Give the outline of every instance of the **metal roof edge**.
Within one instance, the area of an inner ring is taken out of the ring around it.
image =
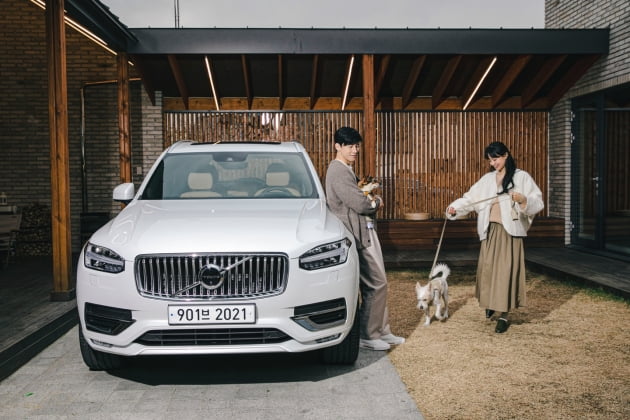
[[[118,51],[125,51],[130,41],[136,42],[135,38],[133,34],[104,4],[97,0],[65,0],[65,8],[70,16],[83,26],[87,28],[105,41],[109,46]]]
[[[597,29],[479,29],[375,29],[277,28],[134,28],[129,30],[137,41],[128,43],[128,53],[133,54],[346,54],[350,53],[361,54],[607,54],[609,47],[609,28]]]

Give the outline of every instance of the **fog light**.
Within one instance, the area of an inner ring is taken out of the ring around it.
[[[318,343],[323,343],[331,341],[333,341],[339,338],[341,334],[334,334],[336,335],[329,336],[315,340]]]
[[[92,343],[99,346],[109,348],[113,347],[113,345],[109,343],[104,342],[97,340],[91,339]]]

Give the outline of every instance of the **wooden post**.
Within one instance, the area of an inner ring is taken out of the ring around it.
[[[121,183],[132,182],[131,153],[130,119],[129,88],[128,59],[127,53],[119,52],[117,56],[118,84],[118,111],[119,133],[120,172],[120,177]]]
[[[56,301],[72,300],[75,296],[74,289],[71,285],[71,230],[69,176],[68,118],[67,109],[67,83],[64,14],[64,0],[47,0],[46,5],[46,29],[48,70],[49,124],[51,171],[51,216],[53,264],[53,289],[51,293],[51,300]]]
[[[374,91],[375,87],[374,70],[374,55],[370,54],[364,54],[362,59],[363,87],[363,117],[364,121],[363,134],[363,143],[361,155],[363,159],[363,165],[364,175],[369,175],[376,176],[376,142],[375,111],[375,98]]]

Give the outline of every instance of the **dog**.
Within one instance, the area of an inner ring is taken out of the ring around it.
[[[380,184],[377,179],[373,177],[368,175],[369,176],[365,176],[358,180],[358,186],[364,194],[366,196],[372,201],[374,207],[376,206],[376,202],[373,194],[373,191],[380,187]]]
[[[447,279],[450,274],[450,268],[445,264],[441,263],[436,265],[430,274],[430,280],[425,286],[421,286],[419,282],[416,282],[417,308],[423,311],[426,318],[424,326],[429,326],[432,318],[430,311],[430,306],[433,305],[436,307],[435,312],[435,316],[438,320],[442,321],[448,318],[448,286]]]
[[[367,197],[370,199],[372,207],[376,208],[377,204],[376,200],[373,194],[372,195],[373,191],[377,189],[381,184],[373,177],[368,175],[363,177],[358,180],[357,184],[359,188],[363,193]],[[373,223],[373,218],[370,216],[366,216],[368,224]]]
[[[363,177],[358,180],[358,186],[363,192],[366,196],[371,196],[373,191],[378,188],[380,184],[377,179],[369,175]]]

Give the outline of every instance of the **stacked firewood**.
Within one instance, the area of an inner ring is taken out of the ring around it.
[[[49,206],[37,203],[32,204],[34,205],[27,206],[22,209],[22,220],[20,228],[17,238],[17,255],[22,256],[35,256],[52,255],[51,222],[51,211]]]

